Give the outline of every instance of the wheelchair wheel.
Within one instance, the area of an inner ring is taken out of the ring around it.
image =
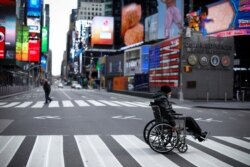
[[[185,153],[188,149],[188,145],[184,143],[181,143],[178,147],[178,151],[181,153]]]
[[[155,120],[152,120],[148,122],[145,126],[143,132],[143,136],[146,143],[149,144],[148,141],[148,134],[150,129],[156,124]]]
[[[172,128],[169,124],[165,123],[158,123],[160,124],[155,124],[150,130],[148,134],[148,140],[150,148],[156,152],[161,153],[167,153],[171,151],[175,148],[179,141],[179,136],[177,132],[172,130]]]

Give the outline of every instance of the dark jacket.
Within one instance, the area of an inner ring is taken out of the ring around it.
[[[173,126],[175,126],[174,117],[170,114],[173,113],[177,113],[173,110],[172,105],[171,103],[170,103],[166,94],[160,91],[158,92],[153,96],[154,100],[154,103],[160,107],[161,113],[164,119],[168,119],[166,120]]]
[[[43,88],[45,92],[45,93],[49,94],[51,90],[50,86],[47,81],[46,81],[43,86]]]

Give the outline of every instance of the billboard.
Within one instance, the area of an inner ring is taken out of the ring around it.
[[[0,26],[0,59],[4,59],[5,53],[5,27]]]
[[[35,40],[36,39],[40,39],[40,35],[41,27],[40,18],[28,17],[27,18],[27,25],[29,28],[29,39]]]
[[[29,40],[28,47],[29,49],[28,54],[28,58],[30,62],[39,62],[40,60],[40,40]]]
[[[0,4],[0,25],[3,27],[5,27],[5,53],[4,58],[9,59],[14,59],[15,57],[15,51],[16,33],[16,12],[15,14],[16,8],[15,3],[8,1],[1,1]]]
[[[40,17],[41,15],[41,0],[28,0],[27,5],[27,16]]]
[[[249,35],[250,23],[250,1],[242,0],[233,0],[223,1],[225,0],[215,3],[211,4],[205,7],[200,8],[199,10],[188,14],[189,26],[191,28],[197,31],[201,31],[203,35],[219,36],[221,37],[226,36],[245,35]]]
[[[41,56],[41,60],[40,64],[41,62],[41,68],[44,70],[42,71],[46,71],[47,57],[44,55]]]
[[[48,27],[43,27],[42,30],[42,52],[47,52],[48,50],[48,34],[49,36],[48,31]]]
[[[142,5],[135,2],[130,2],[132,3],[127,4],[122,7],[121,18],[121,37],[123,41],[124,45],[126,45],[126,46],[138,43],[143,42],[144,38],[144,26],[142,22]]]
[[[113,17],[109,17],[95,16],[92,23],[91,30],[92,37],[91,38],[91,46],[94,46],[95,44],[104,45],[111,45],[113,44],[114,34],[114,19]]]
[[[169,1],[158,0],[158,11],[156,14],[149,16],[145,18],[145,41],[147,42],[152,40],[165,39],[171,38],[176,36],[181,32],[183,24],[183,8],[184,0],[173,0]]]

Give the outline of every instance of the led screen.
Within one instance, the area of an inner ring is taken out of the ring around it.
[[[28,54],[30,63],[31,62],[39,62],[40,60],[40,40],[29,40],[29,44],[28,46],[29,50]]]
[[[38,18],[28,17],[27,20],[27,24],[29,28],[29,39],[36,40],[36,39],[40,39],[40,33],[41,29],[40,31],[41,27],[40,22],[40,18]]]
[[[3,59],[5,55],[5,27],[0,27],[0,59]]]
[[[142,9],[141,4],[133,3],[129,3],[131,4],[127,4],[122,7],[121,20],[121,37],[123,41],[124,44],[128,46],[129,45],[135,44],[143,41],[144,39],[144,25],[140,22],[142,22]]]
[[[145,39],[146,43],[148,41],[160,39],[166,39],[177,36],[180,33],[183,26],[183,7],[184,1],[182,0],[169,0],[165,1],[161,0],[158,0],[158,6],[157,11],[159,11],[155,14],[145,18]]]
[[[0,26],[4,27],[5,29],[5,53],[4,58],[9,59],[14,59],[15,57],[15,50],[16,32],[16,12],[15,14],[16,9],[15,4],[10,3],[12,2],[2,1],[0,3]]]
[[[48,27],[43,27],[42,30],[42,52],[47,52],[48,50]]]
[[[93,20],[91,30],[92,35],[91,40],[91,46],[94,46],[95,44],[106,45],[112,45],[113,43],[114,34],[113,36],[114,27],[114,18],[112,17],[105,17],[97,16],[93,18]]]
[[[27,9],[27,16],[31,16],[40,17],[41,15],[41,0],[28,0]]]

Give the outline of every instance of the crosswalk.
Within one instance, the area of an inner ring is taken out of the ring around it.
[[[21,166],[34,167],[47,166],[60,167],[77,165],[70,163],[78,163],[77,166],[100,167],[114,167],[131,166],[131,167],[136,166],[150,167],[154,166],[161,167],[193,166],[204,167],[211,167],[250,166],[250,137],[242,138],[237,138],[225,136],[212,136],[206,141],[201,143],[196,141],[191,137],[187,135],[188,151],[185,153],[180,153],[174,149],[170,154],[160,154],[153,151],[150,148],[141,138],[141,136],[131,135],[109,135],[105,136],[101,135],[77,135],[71,136],[53,135],[51,136],[43,135],[37,136],[0,136],[0,163],[1,167],[9,166],[13,166],[13,164],[18,164]],[[72,157],[74,157],[74,161],[72,162]]]
[[[143,102],[137,101],[129,102],[131,101],[127,101],[109,100],[111,101],[105,100],[94,100],[91,99],[87,100],[64,100],[60,101],[56,100],[51,101],[49,104],[44,104],[44,101],[35,101],[15,102],[1,102],[0,104],[0,108],[25,108],[29,107],[34,109],[37,108],[42,108],[46,106],[47,106],[50,108],[57,108],[62,107],[66,108],[75,107],[88,107],[92,106],[101,107],[109,106],[114,107],[134,107],[149,108],[149,102]],[[173,108],[180,108],[185,109],[189,109],[191,108],[174,105]]]

